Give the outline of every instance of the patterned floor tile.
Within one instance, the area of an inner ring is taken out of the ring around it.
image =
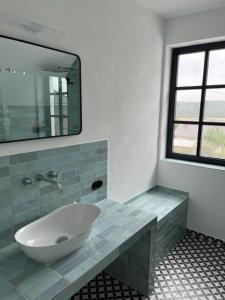
[[[159,265],[156,269],[155,282],[155,290],[150,300],[221,300],[225,299],[225,243],[223,242],[192,231],[188,231],[184,237]],[[111,277],[107,273],[102,272],[91,281],[82,289],[77,294],[72,297],[73,300],[144,300],[145,298],[137,292]]]
[[[72,299],[75,300],[103,300],[107,299],[108,300],[143,300],[146,299],[137,292],[131,289],[116,279],[113,278],[107,274],[103,272],[99,274],[75,295]]]

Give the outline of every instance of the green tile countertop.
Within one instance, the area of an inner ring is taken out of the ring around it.
[[[68,299],[90,280],[128,249],[148,231],[156,225],[156,216],[145,212],[138,208],[129,206],[108,200],[103,200],[97,204],[102,209],[101,213],[94,226],[90,237],[83,247],[76,252],[65,258],[49,265],[45,265],[37,263],[22,253],[16,243],[11,244],[4,248],[0,249],[0,290],[1,300],[45,300],[52,299],[61,300]]]
[[[157,216],[157,221],[159,222],[165,217],[172,211],[188,199],[188,194],[189,193],[160,186],[156,186],[151,189],[131,199],[125,203],[130,207],[131,207],[143,210],[148,213],[152,213]]]

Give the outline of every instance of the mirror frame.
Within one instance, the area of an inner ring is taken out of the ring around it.
[[[15,41],[20,42],[38,47],[41,47],[47,49],[56,51],[67,54],[76,56],[78,58],[80,66],[80,72],[79,77],[80,87],[79,85],[80,91],[80,130],[79,132],[75,134],[61,135],[44,137],[30,138],[26,139],[10,140],[4,141],[0,141],[0,144],[17,142],[21,142],[33,140],[49,139],[54,138],[60,138],[71,136],[75,136],[81,134],[82,130],[83,127],[81,126],[83,125],[82,118],[82,85],[81,66],[81,60],[80,56],[75,53],[70,52],[55,48],[28,41],[25,40],[12,37],[3,35],[0,35],[0,38],[2,38]]]

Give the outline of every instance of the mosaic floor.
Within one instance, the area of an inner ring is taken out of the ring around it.
[[[160,264],[156,269],[155,284],[155,290],[150,300],[162,300],[166,299],[175,300],[212,300],[225,299],[225,243],[192,231],[187,231],[185,236]],[[147,299],[117,280],[102,272],[91,281],[72,298],[74,300],[142,300]]]

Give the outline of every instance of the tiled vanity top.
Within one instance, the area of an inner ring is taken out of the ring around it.
[[[106,267],[132,245],[146,232],[152,227],[156,225],[156,217],[135,207],[123,205],[109,200],[103,200],[97,204],[102,210],[102,211],[93,228],[91,236],[84,246],[78,251],[64,259],[49,265],[45,265],[37,263],[23,254],[15,243],[12,244],[0,250],[0,300],[18,300],[29,299],[42,300],[55,299],[60,300],[64,299],[68,300],[71,295],[77,291],[97,274]]]
[[[186,192],[181,191],[163,187],[161,186],[156,186],[154,187],[148,191],[126,202],[128,205],[134,208],[141,209],[148,213],[151,213],[157,216],[157,221],[159,222],[172,211],[179,206],[182,202],[187,201],[188,197],[188,193]]]

